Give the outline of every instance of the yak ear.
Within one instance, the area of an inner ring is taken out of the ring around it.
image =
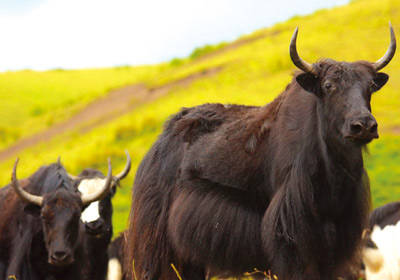
[[[319,79],[314,74],[308,73],[300,73],[296,78],[297,83],[305,90],[311,93],[318,95],[318,85]]]
[[[373,92],[377,91],[382,87],[385,85],[389,78],[389,77],[386,73],[380,72],[378,72],[373,80],[372,90]]]
[[[116,186],[118,185],[114,184],[111,189],[110,191],[111,197],[114,197],[117,191],[117,187],[120,185]]]
[[[37,205],[29,203],[30,204],[27,204],[24,208],[24,212],[28,214],[36,217],[40,216],[41,211],[41,207]]]

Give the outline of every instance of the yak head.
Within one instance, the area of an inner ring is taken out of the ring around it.
[[[330,59],[322,60],[312,65],[301,59],[297,52],[296,43],[298,29],[296,28],[291,41],[290,48],[290,55],[293,62],[302,72],[296,76],[297,83],[308,92],[314,94],[322,105],[319,114],[324,120],[326,134],[333,135],[338,138],[337,140],[347,143],[350,142],[360,146],[366,144],[378,137],[378,124],[371,112],[371,107],[370,103],[372,94],[385,85],[388,79],[388,75],[378,71],[385,67],[393,57],[396,49],[396,42],[394,32],[390,24],[391,42],[389,48],[383,57],[376,62],[359,61],[351,63],[345,62],[338,62]]]
[[[127,161],[124,170],[113,178],[112,186],[109,193],[101,200],[93,202],[82,212],[81,220],[85,227],[85,232],[90,236],[99,239],[104,239],[102,238],[110,239],[112,235],[112,215],[113,209],[111,200],[116,192],[116,188],[120,181],[128,175],[131,167],[131,159],[129,153],[126,151]],[[79,182],[78,189],[82,195],[88,195],[95,192],[104,185],[106,178],[100,171],[88,168],[82,171],[76,178]]]
[[[25,211],[40,218],[44,241],[47,253],[48,263],[55,266],[65,266],[73,263],[76,249],[80,244],[80,219],[82,211],[90,204],[95,201],[103,199],[108,193],[112,184],[112,178],[111,165],[109,160],[108,167],[108,174],[102,187],[96,192],[86,195],[81,195],[73,185],[73,180],[69,177],[64,168],[60,168],[52,174],[48,175],[51,179],[41,183],[47,185],[52,184],[44,194],[32,194],[22,188],[19,184],[16,173],[18,162],[18,158],[14,166],[11,185],[21,199],[26,202]]]

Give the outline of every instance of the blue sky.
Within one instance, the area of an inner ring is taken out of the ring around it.
[[[10,0],[6,1],[2,0],[4,1],[0,1],[0,14],[10,14],[14,13],[15,14],[19,14],[25,11],[29,11],[30,10],[41,3],[45,1],[41,0]]]
[[[319,9],[345,4],[349,0],[304,0],[300,1],[286,0],[274,1],[260,0],[113,0],[3,0],[0,3],[0,23],[2,43],[0,45],[0,70],[34,69],[39,70],[58,68],[77,68],[100,67],[130,64],[134,65],[155,63],[186,56],[197,46],[233,40],[242,35],[287,19],[294,15],[307,14]]]

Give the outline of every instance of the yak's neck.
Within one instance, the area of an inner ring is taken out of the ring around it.
[[[318,139],[315,148],[319,147],[319,153],[321,153],[321,160],[320,164],[324,166],[329,176],[327,176],[328,183],[342,184],[344,179],[352,181],[355,180],[360,180],[364,170],[362,152],[362,147],[351,142],[342,140],[342,136],[335,135],[336,131],[329,131],[328,127],[328,123],[324,116],[324,110],[322,104],[317,100],[315,103],[315,134],[315,139]],[[337,174],[342,174],[341,178],[335,175]]]
[[[304,91],[299,85],[295,85],[294,92],[290,93],[287,100],[293,104],[301,104],[295,107],[293,114],[296,114],[287,122],[295,121],[300,129],[297,130],[297,136],[301,143],[298,147],[298,154],[304,163],[314,165],[317,158],[320,169],[323,166],[333,172],[338,172],[335,169],[356,174],[360,172],[363,168],[362,147],[351,142],[342,140],[341,135],[336,135],[338,131],[330,131],[328,121],[326,118],[326,113],[322,103],[318,98],[311,93]]]
[[[281,170],[287,174],[282,174],[278,178],[292,182],[286,186],[292,189],[287,191],[299,192],[303,194],[302,198],[314,199],[303,203],[311,203],[315,205],[316,209],[320,208],[324,211],[330,211],[329,207],[336,205],[343,199],[351,199],[351,196],[357,193],[349,190],[354,188],[361,187],[364,173],[362,154],[361,147],[351,144],[334,140],[341,138],[332,136],[333,131],[327,131],[327,124],[324,118],[322,105],[316,97],[309,93],[299,90],[293,92],[289,92],[290,96],[287,96],[285,102],[289,102],[290,106],[283,106],[281,114],[283,118],[282,124],[285,128],[278,133],[286,133],[295,140],[287,147],[282,147],[290,157],[287,163],[283,163],[287,168]],[[313,197],[305,195],[312,193]]]

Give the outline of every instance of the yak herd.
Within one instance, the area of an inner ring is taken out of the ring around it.
[[[301,59],[296,49],[297,28],[290,41],[290,56],[295,66],[300,69],[286,88],[275,100],[261,107],[238,105],[208,104],[183,109],[168,120],[162,133],[142,161],[137,171],[132,193],[132,202],[128,229],[112,242],[112,198],[120,181],[130,172],[131,160],[128,152],[125,169],[115,177],[109,160],[107,176],[95,169],[85,169],[77,176],[69,174],[60,161],[41,168],[26,179],[17,179],[18,159],[11,173],[11,183],[0,189],[0,279],[29,280],[153,280],[231,278],[253,277],[259,279],[302,280],[358,279],[362,275],[369,280],[385,280],[400,279],[400,201],[389,204],[370,212],[370,187],[363,161],[363,148],[378,136],[378,124],[371,111],[371,96],[388,82],[388,75],[379,71],[391,61],[396,49],[395,34],[390,24],[391,43],[385,55],[376,62],[360,61],[350,63],[324,59],[311,64]]]

